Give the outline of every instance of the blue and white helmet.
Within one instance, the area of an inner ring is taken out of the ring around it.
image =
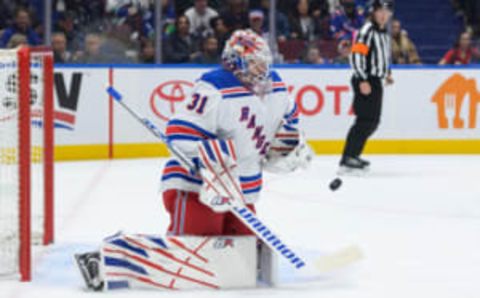
[[[251,30],[236,30],[226,42],[222,55],[222,60],[224,68],[232,72],[237,76],[243,78],[247,78],[247,82],[253,85],[264,84],[270,81],[270,71],[273,58],[269,47],[266,41],[260,36]],[[263,74],[258,74],[253,76],[249,72],[249,63],[253,63],[251,62],[263,64],[266,68],[266,72]]]

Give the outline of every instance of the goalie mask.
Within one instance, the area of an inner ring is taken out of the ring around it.
[[[272,62],[272,55],[269,47],[265,40],[251,30],[236,30],[226,43],[225,47],[222,54],[222,59],[224,68],[232,72],[247,87],[257,94],[265,94],[271,89],[270,70]]]

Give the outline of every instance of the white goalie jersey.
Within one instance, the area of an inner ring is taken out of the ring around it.
[[[255,203],[262,186],[262,162],[270,148],[275,135],[280,128],[287,131],[297,131],[298,119],[298,111],[294,101],[289,99],[286,85],[275,71],[271,72],[272,84],[271,91],[262,98],[259,97],[244,87],[232,73],[223,69],[217,69],[204,74],[196,83],[191,96],[169,122],[166,129],[166,135],[169,141],[190,158],[196,160],[196,142],[206,139],[213,139],[232,140],[236,151],[238,164],[238,171],[241,188],[248,203]],[[162,179],[162,190],[175,189],[194,192],[199,192],[202,184],[201,178],[182,166],[176,159],[170,159],[164,169]]]

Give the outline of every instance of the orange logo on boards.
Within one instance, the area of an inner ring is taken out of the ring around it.
[[[462,129],[466,127],[466,125],[471,129],[476,128],[477,118],[477,109],[480,102],[480,92],[477,88],[475,79],[466,79],[463,75],[456,73],[444,82],[432,97],[432,102],[436,103],[437,107],[438,121],[439,128],[444,129],[452,128],[457,129]],[[468,105],[468,119],[463,119],[461,114],[463,105]]]

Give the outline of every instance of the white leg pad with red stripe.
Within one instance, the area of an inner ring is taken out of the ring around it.
[[[166,290],[199,289],[250,288],[257,286],[257,239],[253,236],[197,237],[164,237],[136,234],[132,235],[118,234],[104,240],[101,250],[101,276],[105,283],[105,290],[111,290],[125,288],[144,288]]]

